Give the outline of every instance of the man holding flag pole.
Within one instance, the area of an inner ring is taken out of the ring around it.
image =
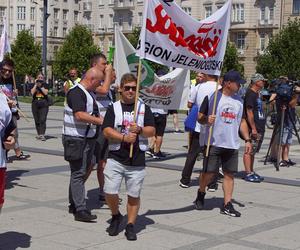
[[[207,19],[200,21],[195,20],[182,10],[174,1],[158,0],[152,0],[145,3],[143,25],[137,49],[137,55],[143,58],[172,67],[189,69],[208,74],[219,76],[221,72],[226,46],[231,14],[232,0],[228,0],[223,6]],[[224,86],[220,93],[217,86],[213,97],[207,100],[207,105],[202,105],[206,112],[202,111],[199,117],[202,123],[214,124],[214,127],[210,126],[209,131],[206,136],[207,146],[204,167],[204,173],[201,179],[201,185],[195,203],[196,209],[202,209],[204,204],[205,188],[211,177],[205,172],[214,172],[219,165],[226,162],[224,157],[228,149],[230,152],[229,157],[233,164],[232,169],[223,164],[226,171],[226,177],[224,181],[224,204],[221,210],[222,213],[237,217],[241,214],[234,210],[231,201],[233,189],[233,172],[237,170],[237,149],[239,148],[238,135],[239,127],[241,124],[241,131],[246,141],[246,151],[251,151],[251,146],[248,141],[249,137],[248,130],[242,117],[243,111],[243,106],[239,99],[237,101],[235,94],[243,80],[237,71],[230,71],[224,77]],[[224,123],[230,129],[231,137],[218,138],[222,145],[216,144],[216,137],[220,132]],[[211,138],[213,148],[210,150]]]

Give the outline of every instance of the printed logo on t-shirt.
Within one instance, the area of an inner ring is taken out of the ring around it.
[[[3,84],[5,85],[0,85],[0,88],[3,93],[8,97],[12,97],[13,96],[13,92],[12,85],[10,84]]]
[[[228,124],[232,124],[234,120],[235,120],[237,116],[234,106],[233,106],[229,104],[226,104],[222,107],[221,108],[220,117],[223,122]]]

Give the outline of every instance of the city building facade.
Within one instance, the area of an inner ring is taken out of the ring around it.
[[[84,24],[92,31],[95,43],[106,53],[113,44],[114,34],[114,25],[117,24],[124,34],[132,33],[134,27],[142,26],[143,16],[144,0],[54,0],[49,2],[48,7],[49,16],[48,21],[48,39],[47,60],[51,62],[55,51],[59,48],[69,30],[76,24]],[[300,0],[233,0],[231,24],[229,35],[229,40],[236,45],[241,63],[244,65],[246,78],[255,72],[256,58],[263,53],[271,37],[275,35],[289,20],[298,17],[300,13]],[[19,31],[25,29],[29,29],[37,40],[41,41],[43,29],[43,0],[0,0],[0,32],[2,28],[4,17],[8,20],[8,30],[11,41],[15,39]],[[202,20],[214,13],[216,10],[222,7],[226,0],[176,0],[183,10],[198,20]]]

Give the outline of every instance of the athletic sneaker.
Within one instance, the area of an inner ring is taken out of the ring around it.
[[[279,164],[280,167],[289,167],[290,165],[289,166],[288,161],[284,160],[282,160]]]
[[[261,176],[254,172],[253,174],[255,178],[258,178],[256,179],[260,180],[260,182],[264,181],[264,177]]]
[[[154,159],[159,159],[164,158],[167,156],[165,154],[160,151],[158,153],[154,153],[153,156]]]
[[[123,217],[121,213],[119,212],[118,214],[114,215],[112,215],[112,219],[111,220],[110,225],[106,230],[110,236],[115,236],[119,234],[119,226],[121,222]]]
[[[250,173],[252,174],[247,174],[244,179],[245,181],[257,183],[261,182],[261,180],[260,179],[256,177],[254,173]]]
[[[296,165],[296,162],[295,162],[290,159],[287,161],[290,166],[292,166]]]
[[[133,241],[137,240],[137,236],[134,228],[134,225],[130,223],[128,224],[127,225],[125,231],[125,235],[127,239],[127,240],[132,241]]]
[[[231,202],[228,202],[225,206],[224,203],[221,209],[220,208],[220,213],[223,214],[228,215],[234,217],[240,217],[241,215],[241,213],[235,210]]]
[[[150,149],[145,152],[148,156],[153,157],[154,153],[154,150],[150,148]]]
[[[176,134],[180,134],[185,132],[183,131],[179,129],[180,130],[176,130],[172,133]]]
[[[189,185],[187,184],[185,184],[180,181],[179,184],[180,187],[185,188],[189,188]]]
[[[210,192],[214,192],[218,190],[218,183],[217,182],[214,182],[210,183],[207,187],[207,191]]]
[[[199,192],[197,192],[197,197],[195,201],[194,202],[195,209],[200,210],[202,210],[204,206],[204,198],[206,193],[202,192],[197,191]]]

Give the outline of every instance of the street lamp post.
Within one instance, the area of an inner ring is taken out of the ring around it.
[[[50,15],[48,12],[48,0],[43,0],[43,31],[42,48],[42,62],[43,72],[46,79],[47,81],[47,20]]]

